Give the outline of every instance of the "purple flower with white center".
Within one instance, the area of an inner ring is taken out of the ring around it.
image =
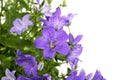
[[[43,69],[44,65],[43,63],[39,63],[37,67],[39,71],[40,70],[41,71]]]
[[[77,75],[77,71],[74,70],[73,72],[72,70],[72,74],[65,79],[67,80],[88,80],[92,77],[92,73],[91,73],[87,75],[86,75],[84,70],[82,69],[79,74],[80,75]]]
[[[16,64],[20,65],[18,66],[23,66],[24,68],[25,75],[26,73],[29,77],[32,72],[33,76],[37,76],[37,63],[35,57],[30,55],[25,55],[21,54],[21,53],[18,49],[17,52],[16,52],[18,56],[18,58],[16,60]]]
[[[42,80],[51,80],[51,76],[48,74],[44,74],[42,78]]]
[[[14,76],[16,71],[14,69],[11,73],[8,68],[7,70],[6,68],[5,72],[6,76],[2,77],[1,80],[16,80],[16,77]]]
[[[22,20],[19,18],[15,19],[13,23],[14,26],[10,29],[11,34],[12,33],[15,32],[20,35],[21,35],[21,33],[25,32],[28,28],[28,26],[32,26],[33,24],[31,20],[29,20],[30,18],[30,14],[25,14],[27,15],[23,16]]]
[[[61,15],[61,11],[59,7],[55,10],[57,11],[50,17],[47,17],[45,21],[44,19],[40,20],[45,24],[43,24],[44,28],[53,27],[57,30],[59,30],[63,28],[64,25],[65,27],[68,23],[70,21],[66,18],[68,17],[62,16]]]
[[[93,80],[107,80],[101,75],[100,71],[96,70],[95,74],[93,78]]]
[[[67,55],[70,50],[70,48],[68,44],[67,45],[66,41],[68,38],[68,36],[65,31],[61,30],[59,31],[55,31],[55,29],[51,27],[50,28],[44,29],[43,29],[42,33],[42,37],[40,37],[35,40],[35,44],[36,48],[40,49],[44,49],[44,58],[48,59],[52,59],[54,56],[56,52],[60,53],[64,55]]]

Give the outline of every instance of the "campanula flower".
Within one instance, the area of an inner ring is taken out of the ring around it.
[[[50,6],[49,6],[47,1],[45,0],[45,2],[41,9],[41,11],[44,15],[45,16],[51,16],[52,14],[50,11]]]
[[[41,80],[51,80],[51,76],[48,74],[44,74]]]
[[[91,76],[92,78],[92,73],[91,73],[87,75],[86,75],[84,70],[82,69],[79,74],[80,75],[77,75],[77,71],[76,70],[72,71],[71,75],[66,78],[66,80],[90,80]]]
[[[38,64],[37,69],[41,71],[43,69],[44,65],[42,62]]]
[[[33,76],[37,76],[37,63],[35,57],[30,55],[25,55],[21,54],[21,53],[18,49],[17,52],[18,58],[16,60],[16,64],[18,64],[20,66],[24,67],[24,68],[25,75],[26,73],[29,77],[32,72]]]
[[[19,80],[32,80],[30,78],[22,77],[24,76],[20,76],[16,79]]]
[[[44,28],[53,27],[57,30],[59,30],[63,28],[63,26],[65,26],[69,23],[69,19],[68,21],[67,17],[63,16],[61,16],[61,11],[59,7],[56,9],[56,11],[52,16],[48,17],[46,17],[46,20],[44,19],[39,20],[43,22],[43,24]]]
[[[74,47],[70,52],[67,57],[68,62],[70,65],[73,70],[74,68],[77,64],[79,60],[79,55],[81,54],[83,47],[80,45],[76,45],[78,46],[74,46]]]
[[[25,14],[27,15],[23,16],[22,20],[19,18],[15,19],[13,22],[13,26],[10,30],[11,33],[15,32],[20,35],[21,35],[21,33],[25,32],[28,28],[28,26],[32,26],[33,24],[31,20],[29,20],[30,18],[30,14]]]
[[[36,0],[37,4],[40,4],[40,0]]]
[[[93,78],[93,80],[107,80],[101,75],[100,71],[96,70],[95,74]]]
[[[69,44],[71,47],[71,49],[67,57],[68,62],[70,65],[72,69],[72,71],[77,64],[79,59],[79,55],[81,54],[83,48],[80,44],[76,44],[81,40],[82,36],[83,35],[78,35],[74,40],[74,38],[72,34],[69,34]]]
[[[72,34],[69,34],[69,44],[75,45],[78,44],[78,41],[79,43],[82,38],[82,35],[78,35],[75,39]]]
[[[5,72],[6,76],[2,77],[1,80],[16,80],[15,73],[16,71],[14,69],[11,73],[8,68],[7,70],[6,68]]]
[[[44,58],[48,59],[52,59],[54,56],[56,52],[60,53],[64,55],[67,55],[70,49],[69,45],[66,43],[66,41],[68,38],[68,36],[65,31],[61,30],[59,31],[55,31],[55,29],[51,27],[49,28],[43,29],[42,33],[42,37],[40,37],[36,38],[35,43],[36,48],[41,49],[45,50],[44,51]]]

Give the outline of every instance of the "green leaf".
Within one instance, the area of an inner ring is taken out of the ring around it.
[[[49,5],[51,4],[52,0],[47,0]]]
[[[34,46],[33,42],[32,42],[29,40],[20,39],[19,37],[10,35],[1,35],[0,38],[1,36],[0,41],[0,43],[8,47],[16,49],[24,49],[22,50],[27,49],[34,48]]]

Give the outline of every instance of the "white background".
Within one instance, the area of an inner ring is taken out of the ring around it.
[[[67,0],[67,7],[62,9],[62,14],[68,14],[69,12],[73,13],[77,13],[72,22],[71,28],[70,28],[73,34],[76,36],[80,34],[83,34],[83,37],[80,43],[81,43],[84,48],[80,58],[83,62],[80,62],[79,65],[79,69],[84,68],[87,74],[88,73],[92,72],[94,73],[96,69],[100,70],[103,76],[108,80],[120,80],[120,0]],[[62,1],[60,0],[53,0],[53,4],[52,7],[55,8],[58,6],[55,6],[60,4],[58,3]]]

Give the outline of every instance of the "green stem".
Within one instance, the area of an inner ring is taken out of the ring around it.
[[[69,33],[71,33],[69,26],[68,27]]]

